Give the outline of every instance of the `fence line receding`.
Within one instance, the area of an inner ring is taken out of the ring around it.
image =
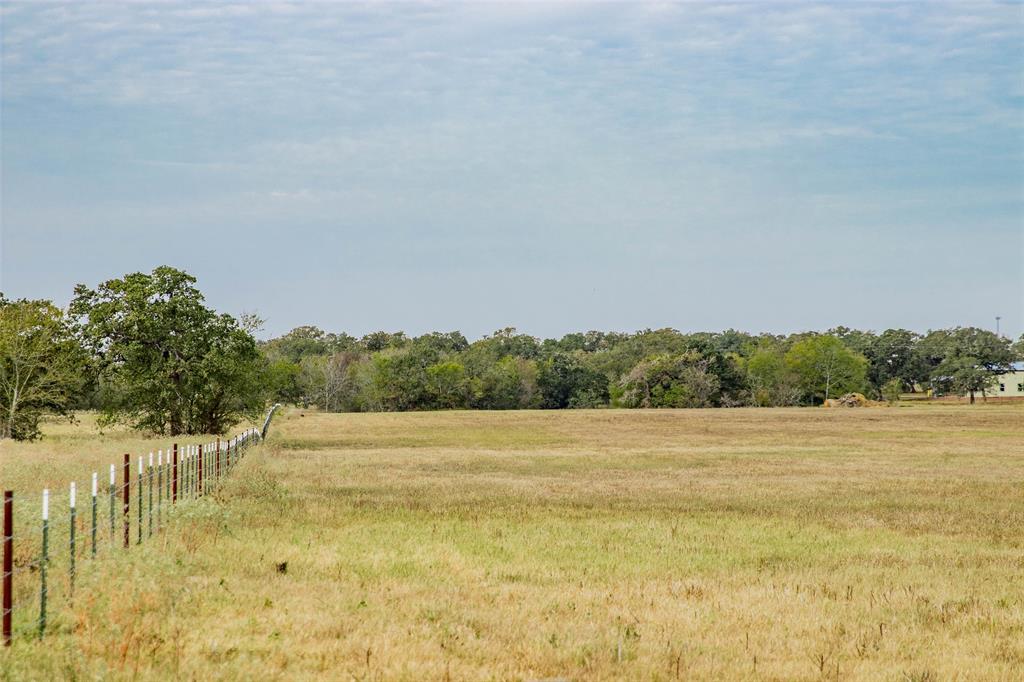
[[[169,448],[137,457],[134,475],[131,455],[124,453],[122,467],[110,464],[107,488],[100,489],[101,472],[92,472],[89,499],[83,500],[86,488],[79,489],[76,480],[69,483],[66,496],[55,490],[43,489],[40,496],[20,497],[10,490],[4,491],[3,520],[2,636],[5,647],[17,636],[45,636],[55,596],[72,603],[76,579],[96,558],[127,550],[163,532],[176,506],[209,494],[244,457],[248,449],[264,440],[277,406],[273,406],[261,428],[248,428],[233,438],[206,443],[172,443]]]

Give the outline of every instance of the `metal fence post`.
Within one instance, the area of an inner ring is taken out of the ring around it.
[[[202,496],[204,492],[203,477],[203,467],[201,463],[205,460],[203,447],[199,445],[198,458],[200,465],[197,471],[198,475],[197,490],[197,496]]]
[[[13,491],[7,489],[4,493],[3,518],[3,569],[2,592],[2,628],[3,646],[10,646],[12,637],[12,613],[13,607],[12,603],[13,581]]]
[[[129,548],[130,544],[130,455],[125,453],[123,463],[123,494],[122,499],[123,509],[122,513],[123,519],[123,545],[125,549]]]
[[[173,455],[171,481],[171,502],[176,504],[178,493],[178,466],[179,462],[178,451],[178,447],[177,443],[173,443]]]
[[[72,481],[70,484],[69,495],[69,511],[70,517],[69,540],[69,600],[74,598],[74,594],[76,567],[76,482]]]
[[[144,461],[142,456],[138,456],[137,483],[137,519],[138,523],[137,534],[137,544],[141,544],[143,536],[143,483]]]
[[[158,496],[157,499],[157,528],[158,532],[162,526],[162,510],[163,488],[163,457],[162,450],[158,450],[157,483]]]
[[[91,554],[94,559],[97,554],[97,506],[98,484],[98,473],[94,471],[92,475],[91,496]]]
[[[39,634],[40,638],[44,636],[46,625],[47,570],[48,559],[49,523],[49,493],[48,489],[44,489],[42,499],[42,542],[40,560],[40,601]]]
[[[116,493],[115,489],[116,479],[116,468],[114,464],[111,464],[109,474],[109,518],[110,534],[112,545],[116,540],[116,531],[115,527],[116,509]]]
[[[148,536],[152,537],[153,531],[153,481],[154,475],[153,466],[154,462],[153,453],[149,452],[149,465],[147,470],[148,488]]]

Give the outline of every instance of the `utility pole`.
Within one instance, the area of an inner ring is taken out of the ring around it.
[[[998,316],[995,317],[996,323],[996,332],[997,336],[1000,336],[1000,324],[1001,316],[996,315]]]

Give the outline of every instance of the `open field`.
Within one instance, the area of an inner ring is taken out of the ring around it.
[[[819,409],[634,411],[478,412],[328,415],[285,410],[265,446],[254,450],[215,498],[183,505],[169,532],[150,543],[83,569],[78,600],[56,618],[55,632],[40,645],[24,637],[0,657],[2,678],[215,679],[491,680],[519,679],[1018,680],[1024,677],[1024,404],[834,410]],[[161,446],[120,431],[100,437],[86,419],[79,427],[53,426],[41,443],[3,446],[2,483],[37,494],[39,487],[85,476],[123,451],[142,452]]]

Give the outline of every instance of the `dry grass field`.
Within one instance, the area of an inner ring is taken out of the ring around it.
[[[814,409],[368,414],[329,415],[285,409],[266,445],[252,451],[216,496],[180,506],[168,531],[153,542],[83,565],[75,603],[57,603],[53,631],[41,644],[28,636],[30,615],[18,614],[21,637],[0,659],[2,679],[465,680],[993,680],[1024,680],[1024,404],[831,410]],[[1,446],[0,482],[19,491],[59,484],[115,460],[120,451],[144,452],[162,445],[121,431],[99,436],[91,420],[74,427],[54,425],[38,444]]]

